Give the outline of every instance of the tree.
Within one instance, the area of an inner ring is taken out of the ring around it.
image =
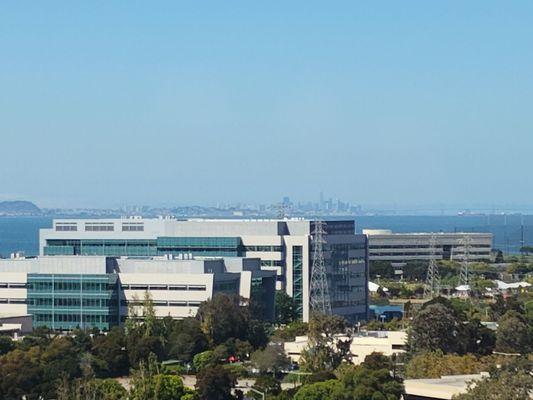
[[[305,385],[300,388],[294,397],[294,400],[330,400],[339,399],[339,400],[344,398],[345,388],[341,381],[335,380],[329,380],[327,381],[314,383],[309,385]]]
[[[342,361],[351,361],[350,345],[352,340],[349,336],[346,340],[340,339],[336,339],[334,335],[344,332],[346,328],[346,322],[341,316],[316,314],[311,316],[309,324],[309,347],[303,351],[300,358],[302,366],[305,370],[310,372],[327,371],[332,371],[340,365]]]
[[[129,399],[132,400],[158,399],[159,400],[170,400],[181,399],[185,394],[189,393],[189,390],[185,388],[180,377],[175,375],[156,374],[147,378],[142,382],[137,379],[132,387]]]
[[[438,378],[444,375],[454,375],[475,374],[486,370],[486,364],[480,361],[473,355],[469,354],[461,356],[453,354],[443,354],[442,351],[437,351],[433,352],[417,354],[407,363],[405,373],[407,378],[419,379],[424,378]]]
[[[170,400],[180,399],[191,391],[185,388],[180,377],[173,375],[169,375],[161,374],[159,370],[159,366],[153,353],[148,359],[146,364],[143,360],[139,364],[139,369],[135,373],[133,377],[129,400],[143,400],[147,399]]]
[[[459,334],[461,321],[456,316],[453,311],[441,304],[432,304],[423,309],[414,317],[410,328],[408,341],[410,349],[414,353],[426,351],[435,351],[440,350],[444,353],[454,353],[461,349],[457,339]]]
[[[529,373],[525,371],[519,371],[513,372],[505,371],[500,374],[486,378],[469,386],[467,393],[454,396],[453,400],[524,400],[530,398],[533,388],[533,376]]]
[[[92,346],[92,352],[97,359],[102,360],[103,364],[96,364],[104,366],[101,368],[95,368],[95,374],[99,377],[115,377],[125,375],[129,372],[129,364],[128,355],[126,352],[126,338],[122,330],[118,327],[113,327],[107,335],[99,335],[94,338]]]
[[[231,390],[235,385],[236,381],[235,377],[231,373],[221,366],[213,366],[202,369],[197,375],[196,389],[200,400],[228,400],[232,399]]]
[[[500,250],[494,250],[496,251],[495,262],[496,263],[502,263],[506,262],[504,260],[503,252]]]
[[[388,368],[381,368],[375,369],[362,365],[344,375],[342,381],[349,394],[348,398],[367,400],[400,400],[404,392],[403,384],[397,379],[392,377]]]
[[[496,350],[500,352],[509,353],[521,353],[525,354],[531,351],[532,345],[533,329],[528,325],[524,316],[514,311],[507,311],[498,322],[498,327],[496,335]]]
[[[217,362],[216,358],[213,351],[212,350],[208,350],[197,354],[193,357],[193,365],[196,371],[198,372],[207,367],[215,365]]]
[[[118,382],[114,379],[95,379],[92,384],[94,385],[95,389],[95,397],[93,397],[97,399],[114,400],[125,400],[128,398],[128,394],[125,388]]]
[[[237,296],[230,296],[220,293],[218,293],[211,299],[201,304],[198,310],[197,316],[201,323],[202,330],[208,339],[211,345],[216,345],[221,344],[230,338],[245,340],[247,339],[248,325],[250,319],[246,309],[240,305],[240,298]]]
[[[41,393],[41,386],[43,371],[39,361],[42,351],[37,345],[26,350],[16,349],[8,353],[0,358],[0,398],[6,400],[20,400],[24,394],[30,399],[37,398]]]
[[[180,320],[172,320],[165,352],[168,358],[174,358],[184,362],[188,362],[192,361],[194,355],[206,350],[207,350],[208,342],[206,337],[202,331],[200,321],[192,317],[191,317]]]
[[[5,354],[14,349],[16,347],[15,346],[12,340],[9,336],[2,335],[1,337],[0,335],[0,356]]]
[[[57,400],[91,400],[95,399],[116,400],[128,400],[128,395],[127,390],[114,379],[79,379],[70,380],[64,375],[61,381],[57,388]]]
[[[335,315],[313,314],[310,319],[309,326],[309,337],[312,341],[316,342],[327,341],[332,338],[336,334],[343,333],[346,329],[346,321],[343,317]]]
[[[251,354],[251,358],[252,364],[263,374],[271,372],[274,376],[279,371],[290,366],[291,363],[289,358],[286,355],[281,345],[271,344],[263,350],[258,350]]]
[[[276,315],[275,320],[276,324],[281,325],[285,325],[297,320],[296,309],[294,301],[286,292],[280,290],[276,291],[275,300],[275,307]]]
[[[275,378],[269,375],[262,375],[257,378],[253,386],[253,388],[259,391],[268,395],[278,395],[281,391],[281,385],[279,381]],[[255,392],[251,392],[247,394],[252,397],[257,398],[258,396]]]
[[[160,337],[150,336],[139,336],[133,333],[127,336],[127,349],[129,360],[131,366],[137,366],[142,361],[146,361],[151,354],[154,354],[159,360],[161,357],[164,352],[162,343]]]
[[[494,349],[495,343],[495,335],[493,331],[482,325],[478,319],[474,318],[460,326],[459,334],[457,339],[458,341],[458,352],[462,354],[468,353],[472,353],[480,355],[490,355]]]
[[[283,341],[294,341],[297,336],[303,336],[307,334],[309,330],[308,324],[300,321],[294,321],[286,326],[275,331],[273,336],[278,340]]]
[[[56,389],[56,380],[63,375],[70,379],[81,376],[80,362],[81,360],[81,354],[77,352],[73,341],[71,337],[56,337],[51,342],[42,352],[40,362],[42,366],[42,372],[41,390],[44,397],[52,397]]]

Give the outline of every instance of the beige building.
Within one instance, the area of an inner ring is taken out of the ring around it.
[[[402,331],[369,331],[355,334],[352,338],[350,349],[352,356],[352,362],[357,365],[363,362],[366,356],[374,352],[379,352],[386,356],[391,356],[394,354],[400,354],[405,352],[407,340],[407,333]],[[284,342],[284,349],[286,354],[294,362],[299,362],[302,351],[309,347],[308,336],[297,336],[294,342]],[[343,335],[337,335],[336,340],[348,340],[349,338]]]
[[[481,380],[489,374],[484,372],[480,374],[443,376],[441,378],[431,379],[408,379],[404,380],[405,390],[404,400],[451,400],[455,394],[456,395],[466,393],[469,383]]]

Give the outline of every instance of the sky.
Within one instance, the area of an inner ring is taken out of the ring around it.
[[[462,204],[466,206],[530,204],[533,197],[531,158],[533,146],[533,2],[529,1],[271,1],[267,2],[237,1],[98,1],[0,2],[0,199],[27,199],[45,207],[109,207],[139,204],[163,205],[214,204],[221,202],[271,203],[289,195],[294,200],[317,200],[320,192],[358,204],[431,205]]]

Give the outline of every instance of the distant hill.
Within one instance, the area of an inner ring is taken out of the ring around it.
[[[41,215],[41,210],[35,204],[29,201],[0,201],[0,216],[20,216]]]

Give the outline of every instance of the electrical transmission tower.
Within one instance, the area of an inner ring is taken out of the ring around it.
[[[331,304],[328,285],[324,255],[325,234],[325,222],[318,219],[314,223],[315,228],[313,234],[314,250],[311,274],[310,293],[310,304],[311,312],[320,314],[329,315],[331,314]]]
[[[433,298],[438,296],[440,292],[440,278],[436,256],[436,237],[434,233],[430,237],[429,242],[430,258],[427,273],[426,279],[426,283],[424,289],[424,297],[429,297]]]
[[[463,248],[463,256],[460,274],[460,285],[469,285],[469,270],[470,248],[472,239],[469,235],[465,235],[461,240],[461,244]]]

